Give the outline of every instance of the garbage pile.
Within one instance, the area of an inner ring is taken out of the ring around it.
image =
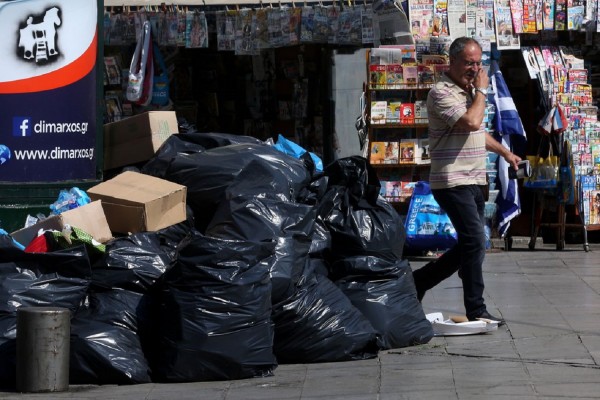
[[[380,350],[428,343],[434,332],[417,299],[410,265],[402,253],[405,237],[402,221],[392,206],[379,197],[379,180],[363,157],[348,157],[327,165],[321,173],[308,153],[294,158],[255,138],[227,134],[189,132],[170,136],[153,158],[139,172],[186,186],[187,220],[160,230],[119,236],[107,242],[102,250],[79,241],[70,247],[48,245],[49,252],[30,253],[18,248],[9,236],[0,234],[0,383],[14,386],[15,374],[16,309],[23,306],[60,306],[72,311],[71,333],[70,382],[74,384],[133,384],[153,382],[180,382],[239,379],[271,375],[280,363],[318,363],[374,358]],[[51,234],[46,241],[56,240]]]

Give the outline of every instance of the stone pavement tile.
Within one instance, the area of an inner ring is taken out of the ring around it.
[[[502,314],[506,320],[512,336],[515,338],[529,338],[539,336],[545,336],[562,335],[572,332],[572,326],[565,320],[561,314],[551,307],[547,307],[542,309],[537,305],[532,305],[525,300],[520,307],[502,307]]]
[[[588,365],[594,365],[594,361],[586,348],[582,344],[578,334],[573,334],[557,335],[517,339],[513,342],[523,360],[533,360],[559,362],[567,364]],[[600,383],[600,370],[597,370],[599,379]]]
[[[389,366],[382,371],[381,384],[381,393],[402,393],[405,391],[416,391],[432,389],[448,388],[453,389],[454,383],[453,372],[451,366],[429,370],[422,370],[398,369]]]
[[[278,367],[275,371],[275,375],[268,377],[229,381],[229,385],[223,399],[231,400],[270,399],[298,399],[302,393],[305,380],[306,370],[305,365],[295,365],[290,368],[285,368]]]
[[[600,396],[600,370],[598,366],[592,367],[574,367],[558,364],[549,365],[548,364],[528,364],[527,368],[530,374],[534,387],[540,398],[588,399],[598,399]]]
[[[340,396],[363,395],[367,396],[378,393],[379,389],[380,366],[377,359],[345,363],[308,364],[307,371],[302,392],[302,397],[333,396]]]
[[[571,327],[575,331],[581,333],[585,332],[592,333],[592,332],[597,333],[600,326],[600,304],[595,304],[592,297],[591,299],[583,299],[582,304],[574,306],[557,306],[556,308],[561,315]],[[595,298],[600,299],[600,296],[596,295]]]
[[[600,336],[596,333],[589,335],[580,335],[580,338],[583,345],[587,350],[594,361],[595,364],[600,366]]]
[[[581,276],[583,282],[589,286],[597,292],[600,293],[600,268],[596,267],[595,269],[599,271],[599,276],[588,276],[590,275]]]
[[[389,392],[382,391],[378,399],[381,400],[459,400],[458,396],[450,389],[438,387],[437,382],[431,382],[430,386],[421,388],[416,390],[407,389]]]
[[[457,363],[462,361],[468,365],[476,359],[483,359],[487,362],[493,361],[496,359],[518,359],[518,354],[511,341],[506,339],[495,340],[491,338],[484,342],[471,342],[455,343],[449,342],[447,349],[447,353],[454,356],[460,356],[465,358],[460,358],[453,362],[453,368],[459,368],[459,364]],[[493,336],[489,333],[484,336]],[[480,335],[476,335],[472,337],[479,336]]]

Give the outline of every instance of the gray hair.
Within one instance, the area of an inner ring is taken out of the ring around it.
[[[459,54],[463,52],[466,46],[470,44],[475,44],[482,50],[480,43],[476,40],[472,38],[468,37],[460,37],[455,39],[450,46],[449,51],[449,56],[451,59],[456,58]]]

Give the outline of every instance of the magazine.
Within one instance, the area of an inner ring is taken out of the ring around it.
[[[428,40],[432,33],[433,15],[434,6],[433,5],[433,0],[417,0],[409,2],[409,11],[411,27],[411,32],[415,40]]]

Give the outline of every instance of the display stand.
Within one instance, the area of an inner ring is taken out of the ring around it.
[[[564,202],[556,200],[557,197],[556,191],[552,190],[533,190],[534,197],[533,202],[531,234],[529,245],[529,250],[534,250],[538,234],[541,227],[556,228],[556,250],[564,250],[565,246],[565,232],[567,228],[573,228],[582,229],[583,239],[583,248],[587,253],[589,250],[589,246],[587,238],[587,228],[583,221],[579,223],[566,223],[567,216],[566,205]],[[544,212],[548,210],[547,206],[549,198],[557,201],[556,212],[556,222],[548,222],[542,223],[542,219]],[[582,217],[579,212],[578,217]]]

